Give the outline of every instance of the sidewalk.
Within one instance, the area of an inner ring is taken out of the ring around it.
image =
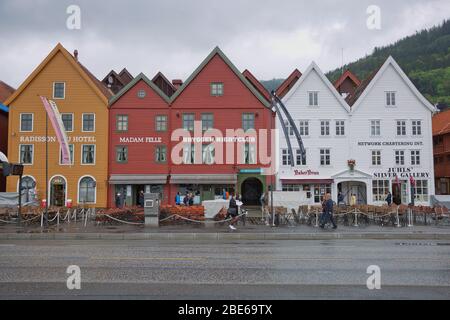
[[[341,226],[336,230],[327,229],[323,230],[319,228],[304,225],[292,227],[283,226],[279,227],[273,227],[262,225],[240,225],[236,231],[231,231],[226,225],[210,227],[192,225],[164,226],[157,228],[146,228],[142,226],[118,225],[89,225],[85,227],[80,224],[60,225],[59,230],[54,225],[47,230],[43,229],[38,226],[18,227],[14,225],[0,225],[0,240],[45,240],[50,239],[105,240],[224,240],[230,239],[235,240],[317,240],[340,239],[371,239],[426,240],[450,240],[450,226],[420,226],[396,228],[391,226],[387,227],[375,226]]]

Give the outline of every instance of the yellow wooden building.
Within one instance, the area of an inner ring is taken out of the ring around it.
[[[39,202],[46,197],[46,140],[48,147],[48,201],[50,206],[63,206],[68,203],[99,207],[106,207],[107,199],[108,143],[108,100],[113,94],[78,61],[78,53],[71,54],[59,43],[4,104],[10,107],[9,115],[8,156],[11,163],[24,163],[23,190],[22,200],[29,201],[36,197]],[[67,132],[73,163],[69,165],[62,165],[60,148],[50,121],[48,121],[48,135],[46,139],[46,113],[39,94],[56,102]],[[18,177],[7,178],[7,192],[18,192]]]

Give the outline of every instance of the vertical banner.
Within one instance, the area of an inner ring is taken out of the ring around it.
[[[61,115],[59,111],[55,102],[51,100],[47,100],[47,98],[40,96],[43,104],[54,129],[56,136],[62,151],[62,155],[61,164],[71,164],[70,153],[68,141],[67,136],[64,125],[62,121]]]

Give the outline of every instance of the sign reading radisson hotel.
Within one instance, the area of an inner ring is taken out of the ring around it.
[[[388,168],[388,172],[375,172],[374,175],[375,178],[394,178],[397,176],[401,178],[407,178],[411,177],[418,178],[428,178],[430,177],[430,173],[426,172],[413,172],[414,168],[412,167],[404,168],[400,167],[394,168]]]
[[[21,136],[20,138],[20,142],[47,142],[57,142],[57,138],[54,136],[47,136],[49,137],[43,136]],[[68,136],[68,141],[69,143],[74,142],[90,142],[95,143],[96,141],[96,137],[94,136],[77,136],[71,137],[73,136]]]

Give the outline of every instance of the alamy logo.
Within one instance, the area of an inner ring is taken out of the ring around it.
[[[79,6],[77,5],[71,5],[67,7],[66,12],[69,16],[66,21],[66,25],[69,30],[77,30],[81,29],[81,10]]]
[[[371,274],[368,278],[366,282],[367,288],[370,290],[378,289],[377,290],[381,289],[381,271],[379,266],[375,265],[370,265],[367,269],[366,274]]]
[[[81,271],[79,266],[75,265],[71,265],[67,267],[66,273],[70,275],[69,276],[66,283],[69,290],[71,290],[75,289],[80,290],[81,288]]]
[[[371,5],[367,8],[366,13],[369,15],[366,22],[367,28],[370,30],[380,30],[381,28],[381,10],[379,6],[375,5]]]

